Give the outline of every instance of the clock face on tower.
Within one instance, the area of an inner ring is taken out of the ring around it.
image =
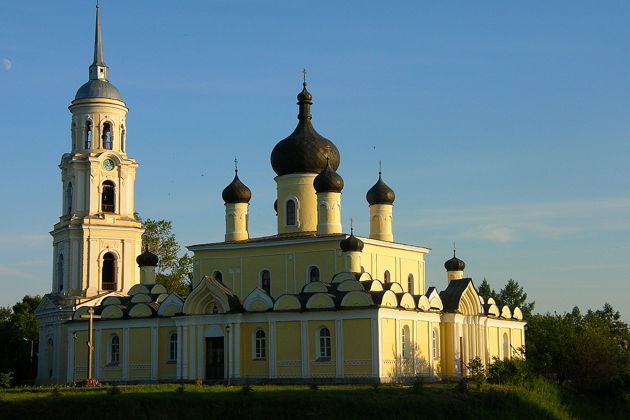
[[[105,170],[109,171],[113,170],[115,166],[114,162],[110,159],[107,159],[102,162],[102,165]]]

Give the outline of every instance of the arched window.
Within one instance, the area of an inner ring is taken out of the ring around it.
[[[439,333],[437,327],[434,327],[432,331],[432,348],[433,358],[437,359],[438,358],[440,357],[440,352]]]
[[[296,204],[294,200],[288,200],[286,203],[286,225],[289,226],[294,226],[297,224],[296,221]]]
[[[410,294],[414,294],[414,278],[413,274],[410,273],[408,276],[408,291]]]
[[[124,125],[121,128],[121,150],[124,154],[125,150],[126,132]]]
[[[172,331],[169,335],[168,348],[168,361],[171,362],[176,362],[177,360],[177,333]]]
[[[504,333],[502,338],[503,344],[502,342],[503,352],[503,358],[504,360],[508,360],[509,358],[509,341],[508,334],[506,333]]]
[[[85,149],[89,149],[92,148],[92,122],[89,120],[86,121],[85,142]]]
[[[320,275],[319,268],[315,266],[311,266],[313,267],[310,267],[308,272],[309,278],[309,282],[315,282],[320,281]]]
[[[317,342],[318,344],[317,355],[318,353],[318,359],[330,360],[331,356],[331,337],[329,329],[325,327],[321,327],[318,332],[318,338]]]
[[[110,151],[113,147],[113,137],[112,132],[111,125],[108,121],[103,124],[103,130],[101,138],[102,138],[102,144],[104,149],[109,149]]]
[[[260,274],[260,280],[261,288],[267,292],[269,295],[271,292],[271,278],[270,271],[266,270],[262,270]]]
[[[361,266],[361,273],[365,273],[365,269],[364,266]]]
[[[73,186],[71,182],[69,182],[66,189],[66,202],[67,214],[70,215],[72,214],[72,210],[73,190]]]
[[[63,254],[58,255],[57,268],[57,272],[58,292],[62,292],[64,288],[64,259]]]
[[[387,269],[384,273],[384,283],[388,283],[391,281],[390,274],[390,273]]]
[[[118,365],[120,360],[120,340],[118,336],[114,334],[110,338],[108,350],[108,365]]]
[[[102,187],[102,211],[111,213],[115,212],[115,186],[113,182],[108,180],[103,182]]]
[[[253,358],[258,360],[262,360],[266,358],[266,335],[263,329],[257,329],[254,336],[254,353]]]
[[[404,359],[408,359],[410,357],[411,343],[410,333],[410,329],[408,325],[404,325],[406,326],[403,326],[401,337],[402,341],[402,356]]]
[[[116,260],[115,255],[109,252],[103,255],[102,276],[102,290],[117,290],[116,273]]]
[[[223,281],[223,279],[222,272],[217,270],[213,272],[212,277],[216,280],[222,283]]]

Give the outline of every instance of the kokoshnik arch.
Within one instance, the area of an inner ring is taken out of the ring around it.
[[[299,109],[297,128],[274,147],[270,157],[276,184],[277,235],[251,239],[248,232],[248,207],[253,194],[235,172],[233,180],[223,191],[226,233],[223,241],[188,246],[194,254],[193,290],[186,296],[168,293],[164,286],[154,283],[158,256],[141,249],[143,229],[134,216],[134,179],[138,163],[126,154],[126,104],[109,79],[103,53],[99,15],[97,7],[94,54],[88,81],[80,87],[69,108],[71,115],[71,150],[61,157],[62,215],[52,231],[54,264],[51,293],[46,294],[36,312],[40,320],[38,383],[69,383],[87,376],[87,322],[83,316],[91,307],[100,318],[94,321],[94,375],[98,380],[116,382],[216,380],[300,382],[322,377],[336,382],[398,380],[418,375],[436,378],[467,376],[466,362],[478,356],[487,365],[495,358],[511,358],[524,343],[524,322],[519,308],[498,307],[492,299],[479,296],[472,280],[464,277],[465,263],[454,255],[444,264],[447,272],[444,290],[425,286],[425,255],[430,249],[394,242],[393,230],[394,191],[384,182],[381,174],[366,196],[369,205],[370,231],[367,237],[343,233],[341,214],[342,177],[337,173],[341,154],[333,142],[319,134],[312,125],[311,106],[314,100],[305,83],[297,97]]]

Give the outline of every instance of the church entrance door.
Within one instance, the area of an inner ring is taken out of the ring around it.
[[[213,337],[209,338],[206,338],[206,379],[211,380],[224,379],[224,337]]]

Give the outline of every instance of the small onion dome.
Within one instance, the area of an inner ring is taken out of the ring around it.
[[[248,203],[251,198],[251,191],[246,185],[242,183],[238,177],[238,172],[239,171],[235,170],[235,175],[233,180],[222,192],[222,197],[225,203]]]
[[[453,258],[452,258],[448,260],[444,263],[444,266],[447,271],[463,271],[465,267],[465,263],[461,260],[456,257],[454,252]]]
[[[382,179],[380,171],[378,180],[368,191],[366,195],[366,199],[370,205],[377,204],[387,204],[392,205],[395,200],[395,193],[390,187],[386,185]]]
[[[316,176],[313,183],[315,189],[317,193],[326,192],[331,192],[340,193],[344,186],[344,182],[341,176],[334,171],[327,162],[325,167],[323,171]]]
[[[136,257],[136,261],[139,267],[143,267],[148,266],[153,267],[157,266],[159,261],[159,257],[155,254],[149,251],[147,246],[145,247],[144,252]]]
[[[286,138],[276,144],[271,154],[271,166],[278,176],[297,173],[312,173],[319,174],[325,169],[327,157],[330,161],[330,166],[335,170],[339,167],[340,155],[336,146],[329,140],[319,134],[312,125],[310,109],[312,102],[312,95],[306,88],[306,83],[303,83],[304,88],[297,97],[299,106],[298,123],[294,131]]]
[[[356,237],[351,232],[351,235],[345,239],[340,242],[340,247],[343,252],[361,252],[364,247],[364,243],[360,239]]]

